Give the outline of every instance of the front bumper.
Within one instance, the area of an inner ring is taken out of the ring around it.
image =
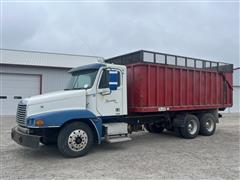
[[[40,143],[40,140],[41,136],[34,135],[28,134],[28,131],[23,128],[22,128],[18,126],[17,126],[13,128],[12,127],[11,135],[12,139],[17,143],[20,145],[32,148],[38,148]]]

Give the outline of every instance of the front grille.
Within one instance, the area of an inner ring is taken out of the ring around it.
[[[17,111],[16,120],[18,125],[22,126],[26,126],[26,105],[24,104],[18,104]]]

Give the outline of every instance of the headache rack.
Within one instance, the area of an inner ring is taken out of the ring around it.
[[[110,63],[118,64],[121,65],[125,65],[139,63],[146,63],[163,64],[171,66],[178,66],[182,68],[187,68],[202,69],[215,71],[222,72],[233,72],[233,64],[230,64],[221,62],[217,62],[195,58],[189,57],[170,54],[155,52],[143,50],[139,50],[141,51],[138,51],[110,58],[105,60],[105,62]]]

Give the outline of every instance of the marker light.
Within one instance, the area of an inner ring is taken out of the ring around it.
[[[36,119],[38,120],[35,120],[35,125],[38,126],[43,126],[44,124],[44,120],[40,119]]]

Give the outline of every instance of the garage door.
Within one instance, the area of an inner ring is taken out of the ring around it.
[[[17,104],[18,104],[20,100],[30,96],[36,95],[40,93],[40,76],[38,75],[33,75],[13,74],[5,74],[0,73],[1,88],[0,93],[0,115],[15,115],[16,113]]]

